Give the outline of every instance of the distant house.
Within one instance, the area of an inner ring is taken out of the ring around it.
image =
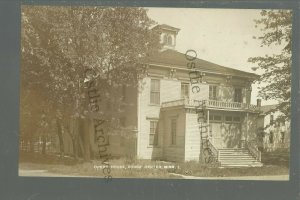
[[[192,69],[186,67],[189,61],[184,53],[180,53],[175,50],[177,35],[180,29],[165,25],[159,25],[153,28],[160,32],[164,49],[153,56],[149,57],[143,64],[147,67],[146,77],[140,80],[140,88],[125,88],[126,101],[135,104],[120,117],[124,126],[135,127],[136,136],[135,147],[135,156],[140,159],[153,159],[180,162],[195,160],[196,161],[212,157],[224,166],[261,166],[260,159],[260,152],[255,144],[257,140],[257,119],[260,113],[260,108],[256,105],[251,105],[251,83],[260,76],[258,75],[218,65],[198,58],[194,60],[196,68]],[[120,138],[110,137],[110,148],[113,155],[122,155],[130,146],[125,144]],[[197,78],[191,78],[191,71],[197,74]]]
[[[260,137],[260,147],[265,151],[274,151],[278,149],[287,148],[289,148],[290,138],[290,123],[289,121],[277,120],[280,115],[282,114],[277,108],[278,105],[267,105],[265,106],[261,106],[261,110],[262,112],[259,117],[257,122],[260,129],[259,133]]]

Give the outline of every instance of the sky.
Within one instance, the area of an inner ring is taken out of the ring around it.
[[[189,49],[196,50],[198,58],[212,62],[220,65],[254,73],[260,74],[263,72],[259,70],[254,71],[250,68],[257,66],[255,64],[247,62],[248,58],[258,56],[271,55],[280,51],[280,47],[276,46],[268,47],[261,47],[261,41],[253,37],[263,35],[260,29],[255,27],[255,23],[254,20],[260,18],[260,10],[248,9],[223,9],[201,8],[148,8],[148,16],[159,24],[166,24],[180,29],[177,37],[175,50],[184,53]],[[256,102],[258,91],[258,84],[252,84],[252,93],[251,104],[256,104]],[[268,101],[263,100],[261,105],[268,105],[277,103],[274,100]]]

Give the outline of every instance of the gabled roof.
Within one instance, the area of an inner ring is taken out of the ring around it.
[[[155,64],[159,65],[163,65],[172,66],[184,69],[188,69],[187,67],[187,63],[189,62],[186,58],[185,54],[178,52],[174,50],[169,49],[158,53],[151,56],[146,59],[146,63],[155,65]],[[227,67],[226,67],[210,62],[198,58],[192,61],[195,62],[197,69],[201,70],[208,73],[210,72],[213,73],[220,73],[220,74],[236,76],[246,77],[254,80],[259,78],[259,75]]]
[[[272,112],[277,111],[277,106],[279,105],[275,104],[273,105],[269,105],[261,106],[260,109],[262,112],[262,114],[268,114]]]
[[[173,27],[165,24],[161,24],[159,25],[158,25],[152,28],[155,30],[156,29],[165,29],[177,32],[181,30],[178,28]]]

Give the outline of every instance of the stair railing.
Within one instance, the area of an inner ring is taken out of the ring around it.
[[[248,149],[252,156],[253,156],[257,159],[255,160],[261,161],[261,153],[258,148],[254,141],[246,141],[246,148]]]
[[[218,150],[212,143],[208,138],[207,140],[207,146],[211,151],[213,155],[217,160],[217,161],[221,160],[219,159],[220,155],[219,157],[219,151]]]

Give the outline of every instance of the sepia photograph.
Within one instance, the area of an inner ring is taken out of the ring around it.
[[[167,179],[262,180],[289,181],[291,114],[292,16],[292,10],[284,9],[248,9],[141,7],[65,6],[52,6],[22,5],[21,10],[20,122],[19,141],[19,176],[34,177],[71,177],[102,178],[109,182],[116,178]]]

